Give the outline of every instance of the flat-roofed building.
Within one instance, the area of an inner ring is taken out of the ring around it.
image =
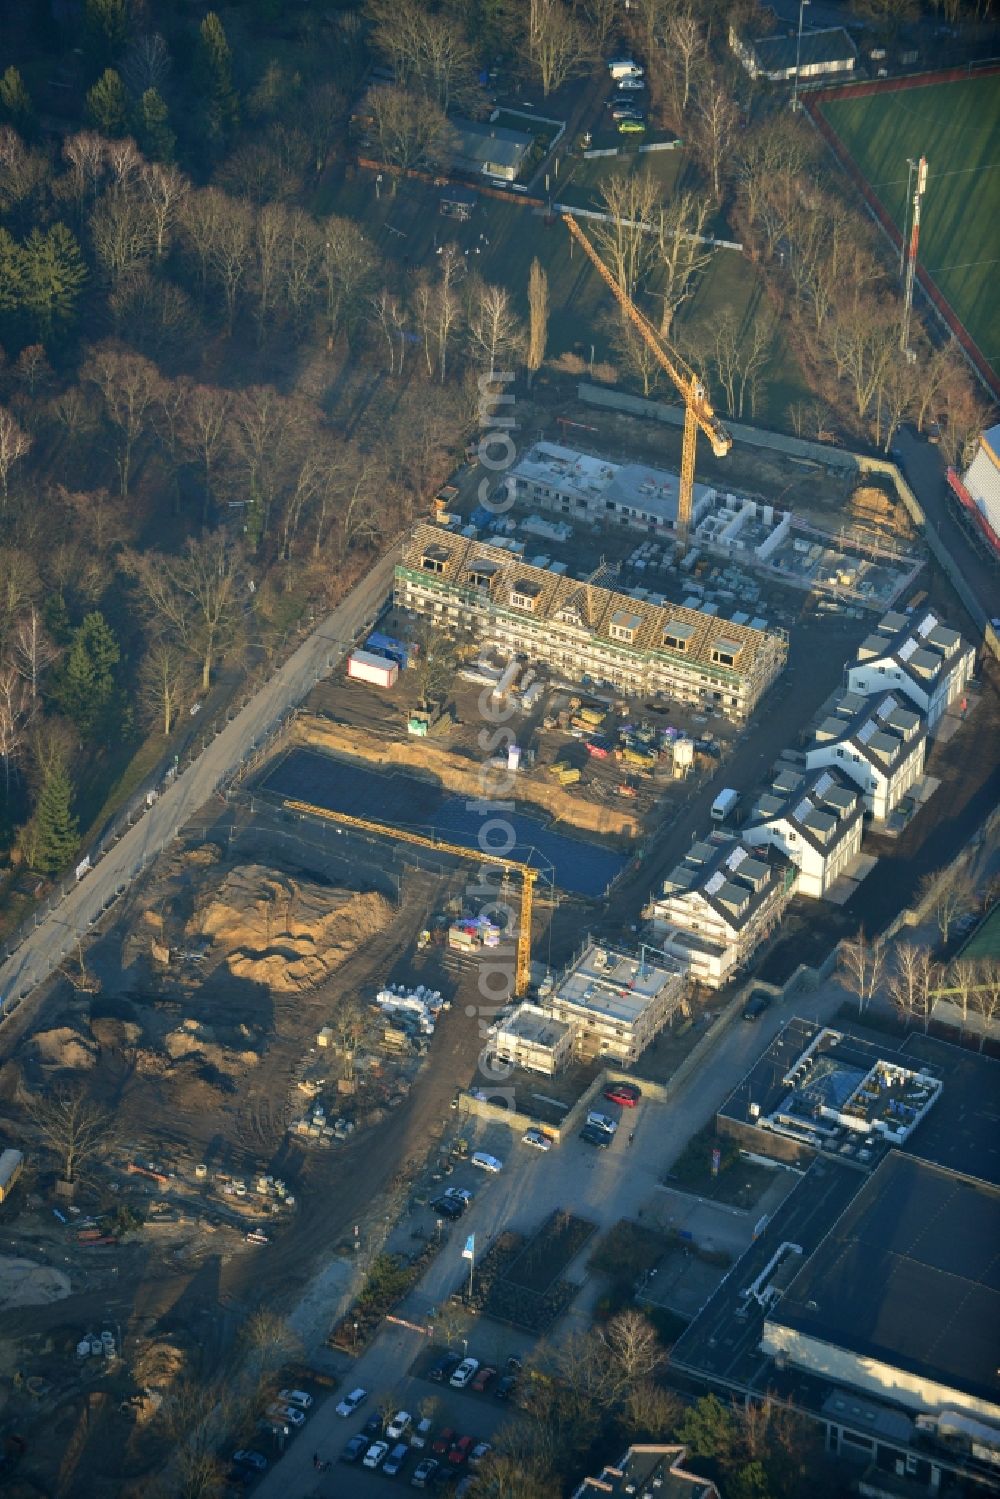
[[[922,1413],[956,1412],[978,1422],[1000,1423],[1000,1372],[996,1353],[1000,1342],[1000,1190],[980,1180],[962,1176],[896,1150],[887,1155],[772,1306],[764,1323],[761,1350],[810,1375]]]
[[[602,525],[641,530],[648,535],[670,535],[676,530],[679,492],[679,475],[637,463],[618,463],[545,441],[539,441],[518,459],[504,477],[509,500],[554,511],[570,520],[584,520]],[[716,491],[699,483],[693,484],[692,525],[696,526],[712,507]]]
[[[661,950],[682,957],[689,964],[692,977],[712,988],[722,986],[776,927],[793,892],[798,870],[772,847],[752,847],[715,832],[693,843],[683,861],[667,877],[661,894],[647,910]]]
[[[553,674],[576,684],[587,676],[593,684],[631,695],[660,695],[720,711],[732,721],[746,721],[785,665],[788,641],[782,633],[739,625],[684,606],[654,604],[591,581],[577,581],[546,567],[532,566],[508,550],[426,523],[415,527],[395,574],[395,606],[429,619],[448,632],[468,632],[509,660],[520,654],[548,665]]]
[[[604,1466],[599,1477],[584,1478],[571,1499],[631,1499],[635,1496],[653,1496],[657,1499],[719,1499],[719,1491],[711,1480],[697,1475],[688,1467],[686,1447],[676,1444],[667,1445],[642,1443],[631,1445],[615,1464]]]
[[[848,668],[848,687],[854,693],[873,695],[889,690],[901,693],[926,717],[928,729],[933,729],[943,714],[959,701],[974,671],[975,651],[958,632],[946,626],[935,612],[921,610],[914,617],[892,611],[886,614],[858,648],[857,661]]]
[[[554,1017],[552,1013],[526,1001],[519,1005],[513,1013],[491,1027],[492,1045],[499,1059],[526,1070],[551,1076],[558,1072],[572,1057],[574,1044],[574,1030],[572,1026]]]
[[[749,822],[741,830],[741,840],[751,848],[769,844],[781,851],[798,869],[797,894],[821,899],[840,875],[850,869],[859,856],[862,836],[864,807],[859,789],[832,770],[824,769],[804,774],[785,767],[756,801]]]
[[[923,778],[927,733],[925,718],[898,692],[889,692],[878,698],[868,698],[848,690],[838,695],[818,725],[805,752],[806,767],[810,770],[826,767],[836,768],[860,789],[866,808],[876,821],[884,821],[912,787]]]
[[[547,1013],[573,1028],[576,1054],[583,1059],[607,1058],[625,1066],[635,1061],[679,1008],[687,988],[686,966],[682,959],[670,957],[656,964],[602,945],[591,944],[569,966],[542,1002]]]

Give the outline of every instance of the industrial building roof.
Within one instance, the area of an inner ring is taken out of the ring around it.
[[[878,1167],[792,1282],[768,1317],[769,1323],[990,1402],[1000,1401],[997,1349],[1000,1344],[1000,1189],[894,1151]]]
[[[586,1478],[574,1492],[573,1499],[618,1499],[618,1497],[655,1494],[657,1499],[718,1499],[718,1491],[712,1482],[689,1471],[685,1463],[686,1451],[681,1445],[637,1444],[630,1447],[617,1464],[605,1466],[599,1478]]]
[[[556,573],[553,569],[534,567],[504,549],[425,522],[415,526],[403,555],[402,567],[430,578],[438,576],[455,587],[487,593],[494,605],[526,620],[542,620],[553,626],[564,624],[621,647],[622,643],[610,634],[615,615],[624,612],[639,619],[627,648],[652,656],[661,655],[689,661],[695,666],[730,677],[734,672],[750,678],[761,654],[780,651],[783,657],[788,645],[782,636],[727,621],[680,605],[656,605],[594,582],[582,582]],[[740,647],[731,667],[712,659],[724,638]],[[682,650],[665,643],[668,635],[684,644]],[[530,600],[530,609],[514,601],[513,595]]]
[[[555,986],[549,1003],[565,1003],[624,1025],[633,1025],[667,986],[676,988],[679,1003],[682,992],[683,965],[678,962],[668,964],[652,964],[637,957],[592,944],[570,965]]]

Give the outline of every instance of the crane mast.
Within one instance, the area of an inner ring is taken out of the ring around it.
[[[684,403],[684,419],[677,524],[679,545],[682,552],[686,550],[691,523],[697,435],[699,428],[708,438],[716,457],[725,457],[734,444],[731,435],[716,416],[704,384],[693,369],[659,335],[601,259],[573,216],[567,213],[561,215],[574,239],[578,242],[612,292],[622,309],[673,383]]]
[[[533,866],[459,845],[428,835],[423,835],[368,819],[332,810],[300,800],[287,799],[282,802],[285,809],[302,816],[313,816],[414,846],[489,865],[507,872],[516,871],[521,877],[521,901],[516,954],[514,994],[519,998],[526,994],[530,980],[531,944],[531,927],[533,908],[533,890],[539,874]]]

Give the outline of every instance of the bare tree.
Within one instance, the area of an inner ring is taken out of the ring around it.
[[[114,1137],[114,1121],[109,1112],[87,1096],[81,1087],[58,1087],[30,1097],[28,1101],[28,1113],[42,1142],[57,1159],[61,1180],[75,1185],[86,1179],[92,1168],[109,1149]]]
[[[658,1384],[653,1379],[639,1380],[626,1391],[621,1418],[631,1438],[661,1440],[665,1434],[674,1430],[684,1410],[683,1401],[675,1392]]]
[[[226,313],[226,332],[232,332],[238,298],[253,258],[253,218],[251,210],[242,200],[229,198],[220,216],[208,252],[209,271],[223,291]]]
[[[885,970],[885,942],[879,937],[867,938],[862,926],[854,937],[841,942],[838,957],[838,975],[844,986],[857,996],[859,1015],[864,1012],[880,988]]]
[[[585,67],[590,52],[590,41],[586,31],[564,0],[528,0],[529,6],[527,41],[528,58],[541,84],[544,97],[548,95]]]
[[[912,1019],[919,1020],[927,1030],[934,1003],[932,994],[937,978],[937,969],[931,960],[929,949],[915,944],[902,942],[896,945],[893,956],[893,963],[886,979],[887,993],[903,1024]]]
[[[29,603],[25,611],[17,618],[14,629],[13,642],[16,663],[28,686],[32,700],[37,699],[39,682],[46,669],[58,659],[59,650],[48,637],[34,603]]]
[[[12,770],[22,755],[28,730],[37,705],[17,667],[4,662],[0,667],[0,758],[3,762],[5,793],[9,797]]]
[[[972,959],[960,959],[952,963],[947,972],[946,985],[951,992],[947,996],[961,1012],[961,1032],[964,1033],[968,1020],[970,1005],[975,1008],[975,998],[980,978],[980,964]]]
[[[170,58],[166,42],[160,33],[147,33],[134,37],[130,43],[120,69],[121,75],[134,97],[139,98],[150,89],[160,91],[170,72]]]
[[[979,978],[974,1001],[975,1009],[982,1019],[983,1023],[979,1039],[979,1051],[982,1052],[986,1040],[992,1031],[993,1023],[1000,1011],[1000,963],[995,959],[987,959],[980,964]]]
[[[104,193],[93,209],[90,220],[91,237],[96,255],[114,284],[138,268],[153,255],[156,243],[156,230],[147,205],[133,193],[117,185]]]
[[[15,465],[30,452],[33,442],[32,437],[22,428],[13,415],[6,407],[0,406],[0,489],[5,510],[9,492],[9,476]]]
[[[541,367],[544,360],[548,333],[549,305],[548,278],[536,255],[532,261],[529,274],[528,291],[529,315],[529,330],[527,360],[529,386],[534,375]]]
[[[184,202],[190,189],[190,182],[176,167],[157,163],[145,164],[139,176],[139,191],[147,204],[153,227],[156,259],[161,260],[168,246],[170,231],[180,218]]]
[[[448,351],[451,338],[460,321],[462,310],[461,299],[458,294],[458,285],[464,273],[464,259],[456,245],[449,243],[441,248],[438,259],[439,277],[436,290],[435,306],[437,329],[437,349],[439,378],[443,384],[446,375]]]
[[[666,50],[671,61],[674,84],[673,90],[679,122],[686,112],[694,83],[701,65],[707,54],[706,38],[699,20],[689,11],[680,11],[669,18],[666,34]]]
[[[657,295],[662,297],[663,304],[659,330],[662,337],[669,337],[672,322],[678,310],[695,292],[699,275],[708,265],[714,252],[714,245],[702,243],[709,210],[708,200],[697,198],[693,193],[681,191],[675,194],[655,215],[656,241],[662,281]]]
[[[772,332],[758,315],[751,318],[748,325],[741,325],[728,308],[716,322],[713,349],[715,373],[725,392],[729,415],[742,420],[749,396],[750,415],[755,415],[757,379],[768,362]]]
[[[166,632],[200,661],[202,691],[208,691],[214,658],[233,633],[240,613],[236,584],[242,555],[224,532],[213,532],[199,540],[190,537],[180,558],[150,551],[144,554],[130,553],[123,559],[127,571],[138,580],[145,608]]]
[[[458,15],[432,12],[415,0],[369,0],[368,11],[375,24],[374,40],[377,47],[391,62],[396,79],[407,88],[415,88],[429,97],[444,111],[470,103],[474,96],[470,83],[476,66],[474,53]]]
[[[212,187],[188,193],[181,206],[179,220],[184,242],[197,263],[199,289],[203,299],[206,295],[209,275],[215,249],[227,211],[229,200],[220,190]]]
[[[73,193],[77,202],[77,210],[82,218],[85,201],[96,196],[106,170],[106,158],[107,142],[95,132],[86,130],[65,138],[62,145],[62,154],[69,167]]]
[[[454,132],[443,110],[434,100],[399,87],[372,89],[369,99],[373,134],[383,161],[398,168],[404,174],[412,168],[438,160],[447,154]],[[392,191],[397,191],[398,177],[392,176]]]
[[[502,287],[481,283],[475,288],[473,301],[468,320],[468,335],[470,344],[481,360],[485,370],[491,377],[512,360],[523,345],[523,329],[513,307],[509,293]]]
[[[140,701],[147,721],[160,726],[164,735],[168,737],[186,702],[190,701],[195,683],[190,660],[180,646],[167,639],[153,642],[143,661],[139,677]]]
[[[280,1369],[284,1364],[303,1356],[303,1346],[301,1340],[284,1319],[268,1308],[260,1308],[249,1317],[242,1330],[241,1340],[251,1364],[257,1372],[264,1373]]]
[[[617,1398],[621,1398],[638,1383],[649,1380],[664,1361],[664,1354],[654,1328],[640,1312],[630,1309],[617,1313],[609,1322],[601,1335],[618,1386]]]
[[[721,177],[723,165],[729,158],[739,122],[739,113],[730,92],[721,82],[714,80],[698,91],[695,101],[693,136],[695,148],[711,181],[714,200],[718,202],[721,197]]]
[[[621,169],[613,172],[599,190],[609,219],[594,221],[591,231],[595,248],[618,283],[630,297],[634,296],[643,276],[655,257],[657,242],[655,234],[651,233],[659,206],[659,188],[649,171],[631,172]]]
[[[192,459],[198,462],[201,472],[204,498],[202,518],[205,522],[214,499],[214,477],[216,465],[226,446],[232,402],[231,392],[217,386],[193,385],[186,389],[179,415],[177,431],[181,449]]]
[[[333,216],[322,222],[320,226],[323,248],[318,275],[323,291],[329,339],[333,338],[342,325],[349,330],[358,317],[378,265],[376,253],[359,226],[351,219]]]
[[[156,367],[148,359],[108,342],[95,347],[82,372],[84,378],[96,386],[103,398],[106,415],[120,435],[115,455],[122,496],[128,495],[135,446],[145,429],[150,406],[157,397],[162,382]]]
[[[931,873],[924,877],[918,888],[918,902],[920,910],[926,908],[932,911],[941,933],[942,942],[947,944],[952,928],[956,922],[976,908],[976,887],[974,878],[965,862],[957,862],[940,871]]]
[[[611,313],[606,323],[611,341],[621,366],[627,375],[641,382],[643,397],[648,397],[660,381],[664,373],[663,367],[652,348],[640,334],[631,320],[623,320]]]

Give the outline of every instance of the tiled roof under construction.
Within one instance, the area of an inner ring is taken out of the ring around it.
[[[722,672],[726,669],[712,659],[713,649],[738,647],[731,671],[751,673],[756,656],[761,650],[785,650],[784,638],[677,605],[659,606],[606,587],[561,576],[548,569],[535,568],[504,549],[423,522],[414,528],[401,565],[415,572],[426,572],[427,581],[439,578],[459,587],[467,587],[470,570],[490,573],[488,592],[495,605],[519,613],[510,596],[530,582],[539,584],[533,610],[524,613],[525,619],[554,619],[566,609],[579,615],[581,626],[613,646],[622,644],[609,634],[614,616],[628,615],[636,619],[630,650],[671,656]],[[663,644],[669,626],[681,625],[691,632],[685,650],[673,653]],[[438,560],[439,570],[424,570],[422,559],[430,554]]]

